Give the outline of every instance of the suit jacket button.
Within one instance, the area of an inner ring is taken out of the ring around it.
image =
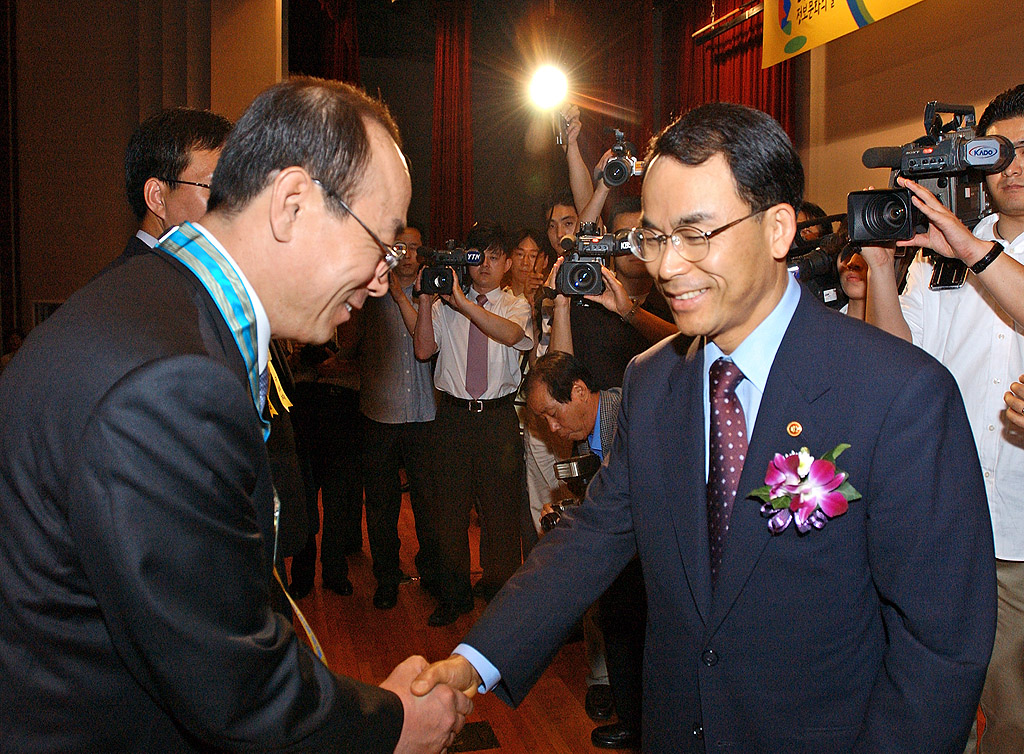
[[[706,666],[711,667],[717,664],[719,658],[713,649],[705,649],[701,656],[702,661]]]
[[[693,724],[693,735],[699,740],[703,740],[703,727],[698,723]]]

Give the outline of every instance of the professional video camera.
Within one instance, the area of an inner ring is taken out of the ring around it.
[[[575,237],[569,236],[562,238],[560,245],[567,254],[556,276],[555,288],[558,293],[571,296],[600,295],[604,289],[601,268],[607,258],[631,253],[632,248],[628,238],[628,231],[620,231],[619,233],[599,235],[596,223],[583,223]]]
[[[426,294],[449,294],[453,292],[454,279],[452,268],[457,273],[460,285],[465,293],[471,285],[468,270],[468,266],[478,266],[482,261],[482,253],[476,249],[456,248],[455,241],[449,240],[444,251],[431,249],[424,246],[419,247],[418,253],[426,257],[429,263],[423,268],[420,280],[420,292]]]
[[[890,187],[894,187],[898,176],[911,178],[932,192],[967,228],[973,228],[980,219],[991,212],[984,186],[983,175],[1000,172],[1015,158],[1013,144],[1003,136],[977,137],[974,106],[948,104],[932,101],[926,105],[924,116],[926,135],[902,147],[874,147],[865,151],[862,159],[865,166],[870,168],[887,167],[891,169]],[[928,220],[912,203],[910,190],[902,188],[852,192],[848,198],[848,223],[851,242],[862,244],[912,239],[918,232],[927,232]],[[959,287],[966,276],[966,268],[959,260],[936,257],[931,287]],[[954,116],[947,123],[943,123],[941,113]]]
[[[582,502],[587,486],[600,467],[601,461],[597,454],[589,453],[584,455],[572,457],[554,464],[555,475],[558,480],[564,482],[570,493],[573,497],[563,499],[551,505],[552,511],[542,516],[540,520],[542,531],[547,532],[554,528],[564,511],[568,507],[578,506]]]
[[[849,244],[846,232],[829,233],[811,241],[801,240],[799,229],[816,225],[830,225],[836,221],[844,219],[845,215],[840,214],[808,219],[798,224],[798,232],[787,256],[787,268],[809,291],[829,308],[840,309],[847,303],[847,298],[841,286],[838,270],[838,259],[847,257],[857,250]]]
[[[607,162],[598,178],[602,178],[606,185],[610,187],[617,187],[627,182],[630,177],[642,175],[644,171],[644,162],[636,158],[637,149],[634,144],[625,140],[623,131],[616,129],[609,129],[614,133],[615,142],[611,148],[613,155]]]

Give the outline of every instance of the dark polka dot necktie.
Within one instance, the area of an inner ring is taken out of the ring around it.
[[[710,406],[709,455],[709,468],[707,484],[707,509],[711,581],[714,587],[720,568],[731,514],[747,450],[748,442],[744,413],[734,389],[745,377],[733,362],[720,358],[711,365],[709,376]]]

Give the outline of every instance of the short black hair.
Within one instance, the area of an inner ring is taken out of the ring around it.
[[[628,214],[642,212],[641,197],[633,195],[634,196],[627,196],[619,200],[612,208],[609,214],[609,228],[613,227],[618,216],[624,214]]]
[[[177,180],[189,164],[192,151],[219,149],[233,127],[227,118],[205,110],[181,107],[164,110],[149,117],[141,123],[130,138],[125,155],[125,186],[126,196],[133,213],[140,222],[144,218],[147,208],[144,195],[144,185],[149,178]]]
[[[985,109],[977,124],[977,133],[981,136],[985,136],[992,124],[998,121],[1019,117],[1024,117],[1024,84],[1020,84],[996,96]]]
[[[828,215],[823,208],[812,202],[805,200],[798,209],[798,213],[802,211],[807,217],[807,220],[826,217]],[[817,224],[821,237],[833,233],[833,227],[831,222],[828,221]],[[816,227],[813,225],[805,227]]]
[[[278,171],[295,166],[302,167],[328,191],[350,204],[353,191],[358,187],[370,162],[370,145],[366,123],[374,122],[382,126],[401,149],[398,129],[385,104],[370,97],[360,89],[345,83],[307,77],[296,77],[265,89],[244,112],[226,142],[213,177],[208,211],[237,212],[264,190]],[[325,194],[325,203],[340,217],[348,215],[340,203]]]
[[[472,226],[465,242],[466,249],[475,248],[483,252],[489,249],[494,249],[500,251],[502,255],[508,255],[510,247],[507,233],[499,223],[485,220],[476,222]]]
[[[538,383],[544,384],[552,398],[557,402],[563,404],[570,402],[572,388],[577,380],[582,381],[591,393],[598,392],[597,383],[583,362],[573,355],[562,351],[550,351],[537,359],[527,374],[524,394],[528,396]]]
[[[789,204],[796,210],[803,203],[804,177],[800,159],[780,124],[764,112],[741,105],[729,103],[709,103],[689,111],[653,138],[649,146],[646,163],[663,154],[691,166],[702,164],[716,154],[722,154],[729,166],[739,195],[755,212],[779,204]]]
[[[525,238],[530,238],[538,247],[538,249],[543,249],[546,238],[538,229],[530,227],[520,229],[513,234],[510,240],[509,248],[512,249],[518,246]]]
[[[568,206],[573,208],[578,211],[571,191],[567,186],[553,191],[546,199],[543,205],[542,210],[543,223],[546,227],[551,218],[551,212],[555,206]]]

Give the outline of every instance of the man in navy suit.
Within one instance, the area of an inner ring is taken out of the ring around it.
[[[644,666],[643,747],[649,752],[954,752],[962,750],[984,678],[996,624],[993,545],[980,468],[960,395],[949,373],[928,355],[871,327],[826,310],[791,278],[785,265],[804,188],[801,165],[786,135],[770,116],[738,105],[711,104],[692,110],[653,140],[643,184],[643,226],[632,240],[667,299],[681,333],[698,337],[686,353],[672,337],[637,357],[626,372],[616,438],[582,505],[543,539],[450,658],[423,672],[412,689],[423,694],[437,682],[494,692],[514,705],[528,692],[580,614],[638,551],[645,577],[649,609]],[[750,495],[769,482],[779,510]],[[829,452],[847,445],[845,452],[831,462]]]

